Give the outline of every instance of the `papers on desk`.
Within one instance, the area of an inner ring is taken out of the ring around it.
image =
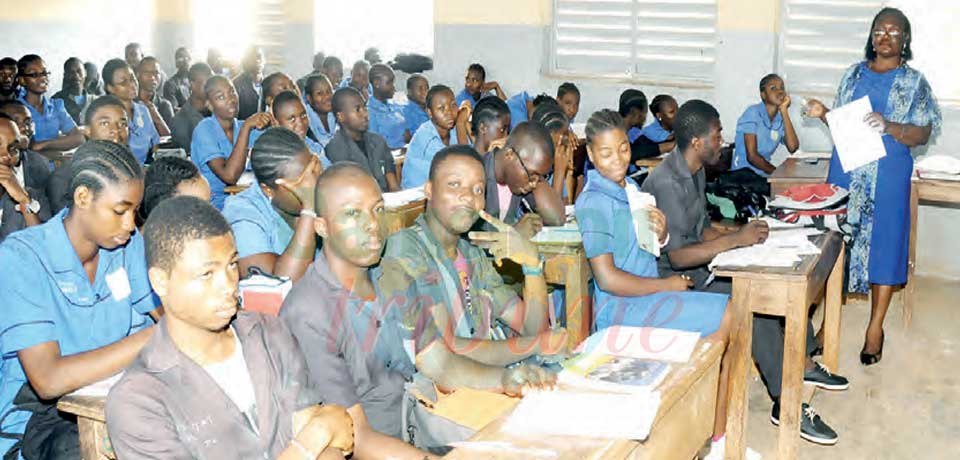
[[[925,179],[960,181],[960,158],[946,155],[927,155],[917,162],[915,166],[918,177]]]
[[[579,231],[577,222],[569,222],[562,226],[545,226],[530,240],[535,243],[560,244],[577,244],[582,242],[582,237]]]
[[[790,158],[795,158],[805,160],[830,159],[832,155],[831,151],[820,152],[816,152],[806,151],[801,150],[789,155]]]
[[[106,397],[111,389],[120,379],[123,375],[122,372],[111,377],[81,388],[70,394],[76,396],[101,397]]]
[[[734,249],[718,254],[709,265],[710,269],[720,266],[725,267],[744,267],[748,266],[767,267],[791,267],[802,261],[802,256],[820,254],[819,248],[809,240],[809,236],[820,234],[822,232],[814,228],[800,228],[771,231],[765,243],[747,247]]]
[[[848,172],[884,157],[886,153],[880,133],[867,125],[863,120],[867,115],[874,111],[868,97],[865,96],[841,107],[831,110],[826,116],[832,137],[838,153],[839,159],[844,171]]]
[[[658,360],[681,363],[688,361],[701,335],[697,333],[670,329],[647,327],[613,326],[590,335],[577,349],[578,352],[589,354],[600,354],[627,357]]]
[[[422,185],[421,186],[394,192],[383,193],[384,202],[385,208],[394,208],[413,202],[424,199],[425,197]]]
[[[235,185],[242,187],[248,187],[256,182],[256,177],[252,171],[244,171],[238,179]]]
[[[644,440],[648,437],[651,426],[659,408],[660,394],[656,391],[641,395],[608,393],[561,391],[537,392],[526,395],[504,424],[503,431],[514,434],[540,436],[545,435]]]

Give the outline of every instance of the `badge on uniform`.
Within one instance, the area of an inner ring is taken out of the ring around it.
[[[778,131],[770,131],[770,138],[775,142],[779,141],[779,138],[780,136]]]
[[[105,276],[105,280],[111,292],[113,298],[117,301],[121,301],[129,297],[131,293],[131,289],[127,273],[122,266],[115,271]]]
[[[143,128],[145,125],[142,115],[139,115],[137,118],[136,123],[138,127],[139,128]]]

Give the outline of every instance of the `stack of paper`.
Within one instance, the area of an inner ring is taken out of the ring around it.
[[[770,267],[791,267],[802,261],[802,256],[820,254],[819,248],[809,240],[809,236],[822,233],[818,230],[813,228],[802,228],[798,229],[782,230],[771,232],[767,240],[762,244],[741,248],[726,251],[717,255],[709,265],[711,269],[715,267],[742,267],[747,266]]]
[[[648,437],[652,423],[659,409],[660,397],[659,392],[648,393],[643,395],[562,391],[528,393],[503,425],[504,432],[523,435],[542,435],[644,440]]]
[[[793,158],[807,160],[830,159],[832,155],[832,151],[807,151],[801,150],[789,155]]]
[[[562,226],[545,226],[535,235],[531,239],[532,242],[537,243],[569,244],[574,244],[582,242],[582,237],[579,231],[577,222],[569,222]]]
[[[688,361],[701,335],[697,333],[670,329],[648,327],[613,326],[595,333],[590,336],[577,348],[577,352],[586,353],[596,353],[617,356],[650,359],[681,363]]]
[[[392,208],[397,207],[416,201],[424,199],[425,197],[422,186],[394,192],[383,193],[384,202],[385,208]]]
[[[946,155],[927,155],[916,163],[915,168],[919,177],[926,179],[960,181],[960,158]]]

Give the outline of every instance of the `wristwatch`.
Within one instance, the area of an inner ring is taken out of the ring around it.
[[[30,199],[26,206],[26,210],[33,214],[38,214],[41,206],[39,202],[34,199]],[[20,212],[24,212],[23,207],[22,209],[23,204],[17,204],[16,209]]]
[[[539,257],[539,263],[534,266],[522,265],[522,271],[525,276],[541,276],[543,273],[545,262],[543,255],[541,254]]]

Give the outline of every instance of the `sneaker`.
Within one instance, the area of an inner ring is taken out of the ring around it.
[[[800,434],[801,438],[813,443],[824,445],[834,445],[838,440],[838,436],[836,432],[824,422],[809,404],[802,403]],[[779,426],[779,402],[776,402],[773,407],[771,418],[771,422],[775,425]]]
[[[848,379],[842,376],[831,373],[825,366],[818,362],[814,362],[815,365],[813,369],[804,372],[804,383],[816,386],[823,389],[836,391],[845,390],[849,387]]]
[[[725,446],[726,438],[725,440],[725,435],[716,441],[712,441],[709,452],[702,460],[724,460]],[[759,453],[748,447],[746,451],[745,459],[749,460],[762,460],[762,457]]]

